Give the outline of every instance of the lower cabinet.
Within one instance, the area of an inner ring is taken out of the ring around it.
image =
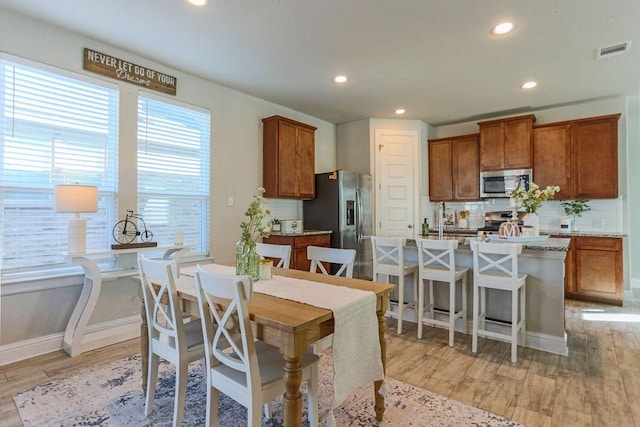
[[[266,243],[273,244],[288,245],[292,247],[292,251],[290,263],[290,268],[299,270],[308,271],[310,270],[310,262],[307,258],[307,247],[311,246],[330,247],[330,240],[331,234],[315,234],[311,235],[273,235],[263,240]]]
[[[581,299],[621,305],[623,300],[623,282],[622,238],[589,237],[573,237],[565,263],[565,288],[566,296],[570,298]]]

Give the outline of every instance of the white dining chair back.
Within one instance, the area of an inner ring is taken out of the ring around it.
[[[160,357],[176,366],[175,394],[173,416],[173,426],[180,426],[183,413],[188,371],[188,365],[192,362],[203,358],[205,353],[201,323],[199,319],[192,320],[185,323],[179,302],[176,288],[174,271],[178,271],[175,260],[152,260],[140,255],[138,259],[138,263],[147,322],[147,327],[149,346],[149,352],[146,398],[145,403],[145,416],[151,414],[157,384],[159,360]]]
[[[493,243],[470,241],[473,254],[474,282],[473,323],[472,352],[477,353],[478,335],[506,340],[511,343],[511,361],[515,363],[517,359],[518,331],[522,331],[523,343],[526,347],[526,281],[527,275],[518,272],[518,256],[522,251],[522,244]],[[487,330],[485,317],[486,297],[486,289],[493,289],[511,292],[511,331],[509,335]]]
[[[403,312],[405,308],[413,307],[416,308],[417,295],[418,291],[417,286],[417,264],[413,263],[406,263],[404,259],[404,247],[407,239],[400,237],[389,237],[371,236],[371,240],[373,256],[373,269],[374,281],[380,280],[378,275],[383,275],[387,276],[387,283],[390,283],[389,277],[393,276],[398,277],[398,306],[397,313],[388,313],[397,316],[398,321],[397,328],[398,334],[402,333],[403,317]],[[412,274],[413,280],[414,300],[407,303],[404,302],[404,285],[405,277]]]
[[[263,258],[274,258],[278,260],[278,261],[275,267],[288,269],[290,266],[291,250],[291,246],[287,245],[282,245],[262,243],[256,243],[256,252]]]
[[[456,269],[455,252],[458,247],[458,240],[447,240],[417,239],[416,243],[418,248],[418,267],[419,273],[418,296],[418,328],[417,337],[422,339],[423,323],[447,327],[449,331],[449,345],[453,347],[454,339],[455,323],[456,319],[461,318],[463,332],[467,332],[466,312],[467,302],[467,294],[466,289],[468,268]],[[446,282],[449,289],[449,298],[448,321],[443,321],[436,318],[434,282]],[[424,281],[429,281],[429,303],[426,308],[430,313],[431,318],[424,318]],[[456,310],[456,283],[461,284],[461,310]]]
[[[311,261],[310,272],[316,273],[318,270],[323,274],[328,275],[332,274],[326,269],[324,263],[336,264],[340,266],[334,275],[339,276],[343,275],[348,278],[352,278],[356,254],[355,249],[348,249],[332,248],[313,246],[307,246],[307,258]]]
[[[260,426],[263,406],[285,392],[284,379],[284,360],[278,348],[260,341],[255,341],[251,327],[247,302],[252,286],[251,279],[247,276],[230,276],[220,275],[205,271],[199,267],[195,274],[196,291],[205,339],[207,375],[207,396],[206,425],[214,427],[217,423],[217,414],[220,391],[248,409],[248,426]],[[312,426],[317,426],[318,357],[307,352],[302,359],[302,381],[309,381],[309,421]],[[218,303],[225,299],[227,304]]]

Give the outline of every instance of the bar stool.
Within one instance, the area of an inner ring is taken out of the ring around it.
[[[449,346],[453,346],[454,340],[455,320],[462,317],[464,333],[467,333],[467,293],[466,289],[468,268],[456,269],[455,260],[455,251],[458,247],[458,240],[439,240],[419,239],[415,241],[418,247],[419,271],[418,302],[418,326],[417,337],[422,339],[423,323],[442,326],[449,328]],[[447,321],[437,320],[435,316],[434,281],[447,283],[449,290],[449,309]],[[431,318],[424,318],[424,280],[429,280],[429,305],[425,308],[430,311]],[[456,312],[456,283],[461,283],[461,292],[462,300],[461,309]]]
[[[387,283],[390,283],[389,279],[391,275],[398,277],[398,288],[399,296],[397,316],[398,316],[398,323],[397,330],[398,334],[402,333],[403,312],[404,308],[415,307],[415,299],[411,302],[404,304],[404,280],[406,275],[413,275],[414,291],[414,299],[417,295],[417,264],[408,264],[404,262],[404,254],[403,250],[406,240],[403,238],[394,238],[371,236],[373,259],[373,272],[374,280],[378,281],[378,275],[383,274],[388,276]]]
[[[472,352],[477,354],[478,334],[492,338],[503,339],[511,343],[511,360],[514,364],[517,360],[518,331],[522,329],[523,345],[526,346],[526,280],[527,274],[518,274],[518,256],[522,251],[522,244],[491,243],[471,241],[471,246],[473,253],[474,279],[473,292],[473,323]],[[486,299],[486,289],[493,289],[511,292],[512,307],[511,314],[511,334],[509,335],[487,330],[485,317]]]

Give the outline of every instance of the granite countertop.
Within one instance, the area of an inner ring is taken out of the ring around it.
[[[302,232],[298,233],[288,233],[274,232],[270,232],[271,237],[272,236],[306,236],[313,235],[330,234],[334,231],[330,230],[303,230]]]
[[[540,230],[540,235],[550,235],[556,237],[560,237],[560,236],[568,238],[575,237],[601,237],[620,238],[627,237],[627,233],[607,231],[586,231],[568,232],[560,230]],[[473,228],[444,227],[444,234],[460,235],[465,236],[465,235],[470,236],[477,235],[478,229]],[[435,233],[437,236],[438,229],[436,228],[430,228],[430,235]]]
[[[568,235],[566,238],[551,237],[542,241],[534,242],[521,242],[523,249],[524,250],[560,251],[563,252],[567,251],[570,243],[570,239]],[[446,235],[445,233],[444,238],[446,240],[451,240],[453,239],[458,240],[460,247],[469,247],[469,239],[476,239],[477,237],[462,236],[453,234]],[[429,234],[428,239],[437,239],[437,235]]]

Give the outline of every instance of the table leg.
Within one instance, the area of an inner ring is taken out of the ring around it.
[[[381,356],[383,368],[383,371],[386,375],[386,343],[385,334],[386,328],[385,315],[386,309],[385,304],[382,304],[382,308],[377,311],[379,333],[379,337],[381,352]],[[375,381],[374,384],[375,411],[376,415],[376,419],[378,422],[382,422],[384,417],[385,407],[384,397],[379,392],[379,390],[382,385],[383,381]]]
[[[146,396],[148,369],[149,340],[148,331],[146,310],[145,308],[144,299],[142,299],[141,310],[140,342],[142,375],[142,389]]]
[[[284,407],[284,427],[292,427],[301,425],[302,415],[302,396],[300,391],[300,387],[302,378],[301,363],[301,356],[297,355],[293,357],[285,356],[284,373],[285,392],[283,405]]]

